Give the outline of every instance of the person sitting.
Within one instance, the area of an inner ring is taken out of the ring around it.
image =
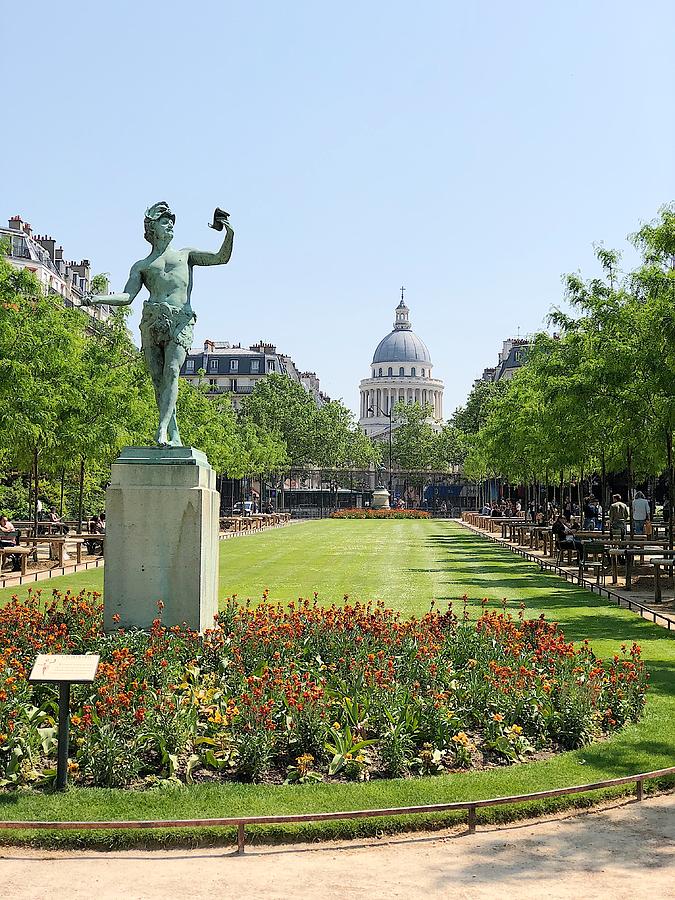
[[[105,532],[105,523],[102,527],[101,516],[97,514],[91,516],[88,522],[88,532],[93,535],[96,534],[100,534]],[[103,545],[101,541],[91,540],[85,540],[85,544],[88,552],[91,556],[95,553],[103,553]]]
[[[4,515],[0,515],[0,547],[12,547],[19,545],[19,533],[12,522]],[[12,557],[14,571],[19,571],[21,567],[21,556],[18,554]]]
[[[563,516],[559,513],[555,521],[552,526],[552,533],[556,536],[558,549],[574,549],[577,553],[579,562],[583,562],[583,545],[580,539],[576,535],[575,530],[565,522]]]
[[[52,533],[60,533],[67,534],[69,530],[68,526],[63,523],[62,517],[58,515],[54,506],[51,506],[48,516],[48,521],[51,523]]]

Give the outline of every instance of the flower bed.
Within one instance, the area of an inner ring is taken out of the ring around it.
[[[344,519],[427,519],[431,518],[430,514],[424,510],[406,509],[382,509],[360,508],[337,510],[331,514],[331,518]]]
[[[320,606],[317,600],[278,605],[264,599],[254,608],[230,599],[213,629],[202,636],[178,627],[166,629],[157,618],[150,632],[102,634],[102,608],[96,595],[55,595],[47,605],[35,593],[0,610],[0,785],[50,784],[55,770],[57,694],[53,685],[31,685],[25,680],[37,652],[100,652],[101,662],[95,684],[73,686],[70,778],[77,784],[138,787],[173,781],[236,780],[299,783],[321,780],[422,775],[520,760],[530,755],[578,747],[640,718],[648,679],[636,644],[604,664],[585,642],[576,649],[553,623],[485,608],[476,623],[449,610],[405,621],[382,605]]]

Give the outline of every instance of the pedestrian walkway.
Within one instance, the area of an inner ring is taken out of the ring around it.
[[[156,900],[171,897],[207,898],[244,896],[250,900],[281,900],[285,898],[336,900],[366,897],[370,900],[452,898],[523,900],[549,898],[633,900],[637,895],[657,899],[675,897],[675,794],[637,802],[631,800],[601,809],[566,814],[543,822],[516,823],[467,835],[465,829],[427,834],[410,834],[379,841],[253,847],[241,858],[229,849],[108,852],[49,852],[15,848],[0,850],[2,873],[1,897],[16,900],[50,900],[56,898],[110,900]]]

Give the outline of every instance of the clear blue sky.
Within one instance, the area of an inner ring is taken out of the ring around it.
[[[236,231],[235,251],[228,267],[197,271],[192,301],[199,317],[195,340],[273,341],[302,368],[316,370],[326,391],[357,409],[359,380],[367,375],[374,346],[390,329],[399,286],[404,282],[414,328],[430,347],[437,376],[446,380],[445,414],[462,402],[474,378],[493,361],[504,337],[540,328],[551,305],[561,302],[561,274],[575,269],[593,273],[593,241],[624,248],[626,236],[675,196],[675,5],[671,2],[391,2],[156,2],[72,3],[10,3],[3,15],[3,135],[0,147],[2,218],[17,213],[63,243],[67,257],[92,259],[94,271],[110,271],[114,289],[122,289],[130,264],[146,254],[141,222],[145,206],[165,198],[177,212],[176,243],[215,248],[218,235],[206,227],[216,204],[230,211]]]

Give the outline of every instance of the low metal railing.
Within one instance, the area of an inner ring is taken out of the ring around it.
[[[668,768],[581,785],[510,796],[477,800],[415,806],[268,816],[250,816],[201,819],[108,821],[0,821],[0,830],[47,830],[62,831],[167,829],[236,827],[238,852],[243,854],[245,847],[245,826],[250,825],[273,825],[383,817],[392,817],[456,811],[467,811],[468,833],[475,833],[478,809],[494,806],[534,802],[546,799],[595,791],[632,783],[636,783],[636,800],[643,800],[643,787],[646,780],[675,775],[675,766]]]

